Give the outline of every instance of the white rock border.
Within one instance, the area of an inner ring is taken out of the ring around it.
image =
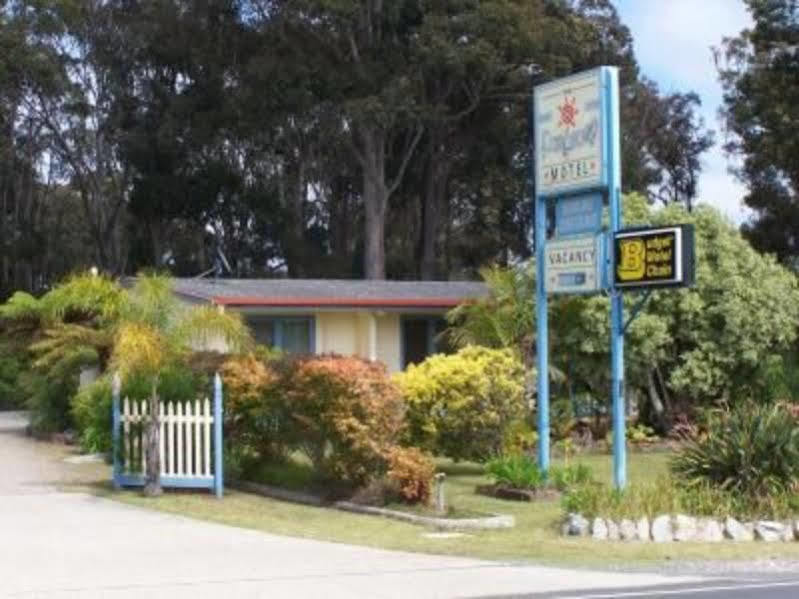
[[[580,514],[572,513],[567,515],[561,529],[562,535],[569,537],[589,537],[596,541],[647,542],[651,541],[656,543],[677,542],[717,543],[726,541],[731,542],[792,542],[799,541],[799,520],[782,522],[763,520],[748,522],[741,522],[729,516],[722,521],[711,518],[690,516],[683,514],[661,514],[652,519],[642,518],[638,520],[624,519],[620,521],[606,518],[596,517],[589,521]]]
[[[376,515],[410,523],[448,531],[467,530],[484,530],[513,528],[515,524],[515,518],[509,515],[493,514],[485,517],[475,518],[440,518],[418,515],[406,512],[371,506],[367,506],[346,501],[327,502],[316,496],[305,493],[290,491],[277,487],[244,481],[236,481],[228,484],[233,488],[274,499],[318,507],[329,507],[343,511],[362,514]]]

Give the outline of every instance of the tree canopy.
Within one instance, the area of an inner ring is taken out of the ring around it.
[[[753,217],[744,227],[745,234],[761,250],[776,253],[780,259],[795,266],[799,257],[799,240],[795,233],[799,224],[799,86],[799,56],[796,51],[799,40],[799,6],[795,0],[745,0],[754,21],[753,27],[726,41],[718,53],[719,72],[724,88],[724,118],[730,137],[725,148],[741,160],[737,173],[749,190],[743,201],[753,212]]]
[[[131,274],[148,267],[188,276],[209,271],[227,258],[233,276],[470,278],[486,264],[529,254],[528,121],[531,85],[602,64],[619,65],[622,74],[624,178],[626,190],[648,194],[651,200],[692,204],[701,155],[713,140],[696,113],[698,98],[689,91],[664,95],[639,73],[629,32],[608,0],[489,0],[485,1],[275,0],[172,0],[91,2],[10,0],[0,4],[0,235],[0,292],[43,292],[66,274],[95,265],[110,275]]]

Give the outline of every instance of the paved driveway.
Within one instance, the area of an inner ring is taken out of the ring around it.
[[[232,599],[241,597],[338,599],[463,598],[571,591],[578,595],[592,589],[632,589],[649,585],[686,583],[692,580],[646,574],[599,573],[385,551],[354,546],[283,537],[218,525],[131,507],[84,494],[58,492],[57,485],[72,475],[69,467],[47,446],[23,437],[23,418],[0,413],[0,597],[41,598],[139,598],[200,599],[208,597]]]

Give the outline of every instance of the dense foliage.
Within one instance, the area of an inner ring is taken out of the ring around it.
[[[725,398],[731,401],[747,397],[758,400],[777,394],[788,400],[796,388],[792,352],[799,324],[799,287],[795,275],[777,263],[775,258],[756,252],[730,222],[709,206],[700,206],[689,212],[678,204],[655,210],[638,195],[624,197],[624,225],[694,224],[696,237],[697,282],[695,288],[654,292],[628,330],[625,349],[628,400],[637,403],[646,422],[664,432],[678,415]],[[555,395],[593,398],[594,407],[605,408],[609,383],[609,300],[604,297],[554,297],[550,303],[550,339],[552,388]],[[450,314],[454,341],[516,348],[532,365],[535,334],[532,268],[528,266],[504,274],[488,271],[486,280],[493,293],[488,299],[458,308]],[[628,311],[639,298],[627,293],[626,304]]]
[[[523,367],[513,351],[473,346],[468,346],[452,355],[433,355],[420,364],[412,366],[395,377],[408,407],[409,437],[411,443],[457,460],[485,461],[502,453],[509,428],[526,414],[524,396]]]

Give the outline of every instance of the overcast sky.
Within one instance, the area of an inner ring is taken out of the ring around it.
[[[717,114],[723,97],[713,61],[712,47],[719,46],[724,36],[733,36],[751,25],[751,19],[741,0],[613,0],[624,23],[630,28],[634,41],[635,51],[642,73],[657,82],[663,92],[696,91],[702,100],[701,113],[707,126],[716,132],[716,146],[706,153],[698,191],[699,201],[712,204],[739,224],[747,217],[741,201],[745,189],[727,171],[729,163],[722,150],[723,134]]]

